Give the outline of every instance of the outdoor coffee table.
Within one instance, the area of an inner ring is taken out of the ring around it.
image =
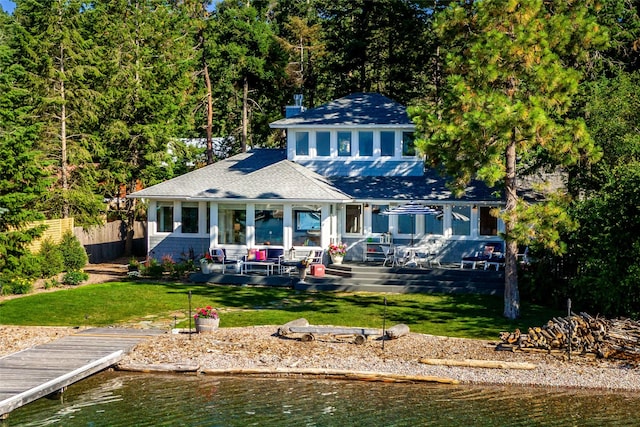
[[[249,271],[253,270],[252,267],[257,266],[265,267],[267,277],[272,274],[273,274],[275,263],[271,262],[259,261],[247,261],[242,263],[242,274],[246,274]]]

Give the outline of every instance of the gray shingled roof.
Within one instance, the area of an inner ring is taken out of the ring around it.
[[[415,126],[407,114],[406,107],[382,95],[375,93],[355,93],[333,101],[318,107],[310,109],[304,112],[291,117],[282,119],[271,123],[269,127],[276,128],[307,127],[311,126],[316,127],[341,125],[346,127],[351,126],[379,125],[388,126]]]
[[[501,200],[493,195],[494,189],[488,188],[484,183],[477,181],[472,182],[467,187],[464,195],[456,198],[446,186],[446,180],[434,171],[426,171],[424,176],[410,176],[406,177],[388,176],[331,177],[327,178],[336,188],[359,200],[388,200],[401,201],[422,200],[455,201],[492,201],[497,202]]]
[[[307,200],[337,202],[350,200],[349,196],[336,189],[322,176],[286,159],[284,150],[260,149],[237,155],[131,194],[130,197],[138,198],[196,200]]]

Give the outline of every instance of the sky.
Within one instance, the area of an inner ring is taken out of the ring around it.
[[[12,13],[15,7],[15,6],[14,2],[6,0],[0,0],[0,5],[4,11]]]

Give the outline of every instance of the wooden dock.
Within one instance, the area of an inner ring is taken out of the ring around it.
[[[10,412],[35,400],[61,390],[74,383],[113,365],[145,338],[166,333],[160,330],[127,329],[121,328],[91,328],[72,335],[66,336],[49,343],[41,345],[0,358],[0,419],[6,418]]]

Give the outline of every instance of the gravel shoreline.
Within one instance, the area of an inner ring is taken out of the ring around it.
[[[212,334],[167,334],[145,340],[121,361],[121,366],[197,366],[198,371],[235,372],[246,370],[282,374],[328,370],[361,373],[365,372],[400,376],[449,378],[464,384],[520,385],[558,388],[583,388],[640,391],[640,369],[621,361],[601,360],[575,355],[570,362],[562,355],[500,351],[495,350],[497,341],[463,339],[412,333],[395,340],[380,341],[370,339],[362,345],[356,345],[348,338],[319,337],[313,342],[303,342],[296,338],[277,336],[277,326],[258,326],[243,328],[221,328]],[[0,326],[0,357],[77,332],[74,328]],[[535,369],[505,369],[428,365],[419,361],[424,358],[515,362],[535,364]]]

